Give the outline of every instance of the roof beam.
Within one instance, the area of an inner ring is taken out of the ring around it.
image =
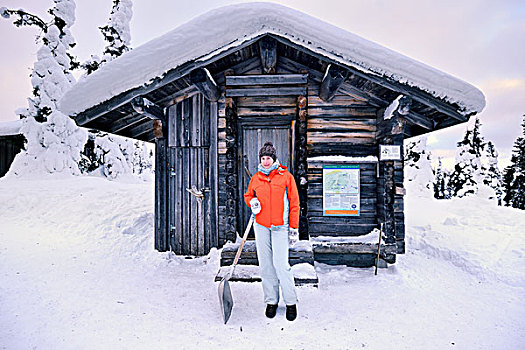
[[[205,98],[211,102],[215,102],[219,99],[220,95],[220,91],[216,83],[210,73],[206,68],[198,68],[190,72],[190,82],[203,94]]]
[[[153,122],[150,120],[146,120],[145,122],[134,127],[122,133],[122,135],[128,137],[137,139],[136,138],[139,136],[153,130]]]
[[[151,119],[157,119],[163,121],[165,120],[164,113],[164,109],[150,101],[147,98],[140,96],[131,99],[131,104],[134,110],[139,114],[146,116]]]
[[[263,69],[263,73],[268,74],[274,74],[276,70],[277,60],[277,41],[273,38],[269,36],[263,36],[259,41],[260,56],[261,62]]]
[[[329,64],[323,77],[319,91],[319,96],[323,101],[328,102],[334,97],[336,93],[339,88],[344,82],[348,75],[348,70],[339,67],[331,64]]]
[[[351,73],[371,81],[379,85],[394,91],[410,96],[418,102],[431,107],[444,114],[450,116],[460,122],[464,122],[468,120],[468,117],[462,114],[455,108],[437,97],[432,96],[428,93],[422,91],[414,87],[391,81],[384,77],[376,75],[372,72],[366,73],[354,67],[345,66]],[[275,35],[274,38],[284,44],[295,48],[319,59],[335,64],[341,64],[333,59],[303,47],[285,38]]]

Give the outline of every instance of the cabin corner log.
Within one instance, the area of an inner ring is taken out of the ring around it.
[[[260,56],[262,67],[263,73],[267,74],[271,74],[275,73],[276,69],[277,61],[277,41],[269,36],[265,36],[259,40],[259,44]]]
[[[225,105],[226,133],[226,163],[225,167],[226,175],[226,222],[225,235],[226,240],[230,240],[235,241],[238,215],[237,210],[237,204],[239,199],[237,194],[238,190],[237,188],[238,154],[238,125],[237,109],[233,98],[225,98]]]
[[[133,108],[138,114],[146,116],[151,119],[155,119],[163,121],[165,120],[165,114],[163,108],[150,101],[147,98],[140,96],[131,99],[131,104]]]
[[[307,172],[308,168],[307,157],[307,131],[308,101],[307,96],[299,96],[297,99],[297,115],[295,125],[295,162],[294,166],[295,170],[295,179],[299,193],[300,207],[300,218],[299,225],[300,239],[307,240],[309,239],[308,219],[308,176]]]
[[[155,249],[162,252],[168,250],[168,240],[167,221],[165,220],[167,213],[167,148],[166,150],[167,142],[166,138],[157,138],[155,141],[155,170],[156,168],[155,180]]]
[[[331,64],[329,64],[323,77],[319,91],[319,96],[323,101],[328,102],[332,100],[340,86],[342,85],[349,74],[347,70]]]
[[[193,85],[211,102],[215,102],[219,99],[220,95],[220,91],[216,83],[213,78],[209,72],[206,68],[199,68],[190,72],[190,80]]]

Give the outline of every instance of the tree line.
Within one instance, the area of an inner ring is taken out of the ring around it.
[[[405,146],[405,171],[407,182],[419,183],[418,191],[426,191],[437,199],[459,198],[472,195],[479,195],[495,201],[499,204],[525,210],[525,114],[522,124],[522,135],[515,140],[509,165],[501,172],[498,166],[498,153],[492,141],[486,141],[480,131],[481,123],[477,117],[471,127],[467,129],[462,140],[457,143],[455,163],[453,169],[444,169],[440,158],[437,167],[431,168],[431,155],[426,149],[426,138],[410,142]]]

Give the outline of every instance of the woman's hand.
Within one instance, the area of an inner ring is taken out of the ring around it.
[[[259,201],[257,198],[253,198],[250,202],[250,204],[253,215],[257,215],[261,210],[261,206]]]
[[[297,242],[299,238],[299,233],[298,228],[290,228],[289,231],[289,245],[290,247],[295,245]]]

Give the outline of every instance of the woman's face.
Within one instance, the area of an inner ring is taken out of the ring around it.
[[[267,169],[271,167],[273,163],[273,158],[269,156],[262,156],[261,159],[261,164],[263,168]]]

